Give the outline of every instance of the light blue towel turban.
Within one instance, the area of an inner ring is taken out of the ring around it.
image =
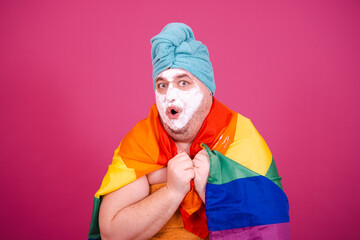
[[[152,48],[151,52],[152,58],[153,72],[152,76],[155,90],[155,81],[157,76],[163,71],[170,68],[184,69],[193,74],[197,78],[204,83],[214,96],[215,88],[213,69],[209,57],[209,53],[206,46],[199,41],[195,40],[192,29],[188,26],[182,23],[171,23],[166,25],[162,31],[151,39]]]

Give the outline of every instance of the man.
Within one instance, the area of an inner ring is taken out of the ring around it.
[[[148,239],[152,237],[166,239],[196,239],[209,237],[215,239],[289,239],[288,203],[282,188],[272,156],[264,141],[248,119],[230,110],[214,98],[215,85],[212,68],[206,46],[195,40],[192,30],[187,25],[180,23],[170,23],[152,41],[153,76],[156,104],[152,106],[148,118],[139,122],[124,138],[115,153],[113,161],[95,198],[93,216],[88,239],[101,239]]]

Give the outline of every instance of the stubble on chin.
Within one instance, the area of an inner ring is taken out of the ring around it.
[[[170,136],[175,140],[182,139],[182,138],[186,138],[187,134],[188,136],[188,131],[189,127],[188,124],[183,127],[184,128],[178,129],[174,129],[167,125],[166,124],[165,128]]]
[[[176,134],[184,134],[186,131],[187,130],[186,127],[182,128],[183,129],[178,129],[176,130],[169,127],[168,127],[171,133]]]

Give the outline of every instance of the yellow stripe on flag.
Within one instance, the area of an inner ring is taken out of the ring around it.
[[[103,179],[100,189],[95,193],[95,197],[98,198],[103,195],[105,195],[118,189],[127,184],[136,180],[136,177],[135,170],[131,168],[127,168],[121,158],[118,154],[120,147],[120,145],[115,151],[112,163],[109,166],[108,170],[104,178]]]
[[[268,170],[270,166],[272,159],[272,155],[267,145],[264,140],[257,131],[249,119],[239,114],[238,115],[236,130],[235,134],[234,141],[229,147],[225,155],[227,157],[250,169],[255,172],[264,176]]]

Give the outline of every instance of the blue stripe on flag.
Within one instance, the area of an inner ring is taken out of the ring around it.
[[[289,222],[288,210],[289,210],[288,200],[283,190],[270,180],[263,176],[256,176],[254,177],[242,178],[223,184],[217,185],[208,183],[206,189],[206,209],[208,226],[210,231],[215,231],[231,229],[262,225]]]

